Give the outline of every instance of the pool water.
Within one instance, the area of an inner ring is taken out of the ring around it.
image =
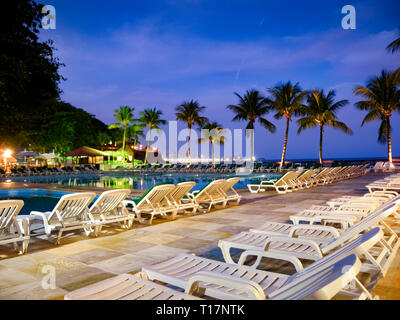
[[[41,211],[39,212],[51,211],[57,203],[60,198],[64,195],[69,194],[69,192],[57,191],[51,191],[40,189],[10,189],[8,190],[0,190],[0,200],[18,199],[24,201],[24,205],[22,209],[19,214],[30,214],[31,211]]]
[[[199,174],[187,173],[181,173],[163,174],[151,173],[147,174],[106,172],[103,174],[65,175],[47,176],[15,177],[11,178],[12,181],[19,181],[35,183],[55,184],[59,185],[80,186],[92,187],[113,188],[124,188],[144,190],[158,183],[170,182],[175,184],[180,182],[191,181],[196,182],[195,189],[200,189],[212,181],[218,179],[225,179],[236,176],[235,174],[209,174],[203,173]],[[237,188],[245,187],[250,183],[258,183],[262,180],[267,180],[277,178],[281,174],[252,174],[244,176],[239,176],[240,180],[234,187]]]

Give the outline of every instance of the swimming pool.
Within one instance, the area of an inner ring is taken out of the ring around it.
[[[157,183],[161,183],[170,182],[175,184],[181,182],[188,181],[192,181],[196,182],[195,189],[200,189],[213,180],[230,178],[236,176],[233,174],[211,174],[203,173],[199,174],[189,173],[151,173],[147,174],[112,172],[105,172],[102,174],[61,175],[49,176],[14,177],[10,178],[13,181],[52,184],[74,186],[99,187],[106,188],[124,188],[145,190]],[[262,180],[266,180],[276,178],[281,174],[252,174],[239,177],[240,181],[234,187],[236,188],[246,187],[248,183],[257,183]]]
[[[55,191],[40,189],[10,189],[6,190],[0,190],[0,200],[19,199],[24,201],[24,205],[20,213],[21,214],[28,214],[32,211],[38,211],[43,212],[52,210],[62,196],[71,193],[69,192],[59,191],[53,190]]]

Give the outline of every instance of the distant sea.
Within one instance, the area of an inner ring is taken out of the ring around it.
[[[343,158],[337,157],[339,158],[324,158],[324,161],[354,161],[371,160],[375,160],[386,161],[388,157],[355,157],[351,158],[349,157],[341,157]],[[315,161],[319,161],[319,159],[317,158],[298,158],[292,159],[294,158],[285,158],[285,161],[294,162],[302,162]],[[256,160],[258,161],[267,162],[278,162],[282,159],[272,159],[260,158]],[[400,156],[393,156],[393,159],[399,159],[400,157]]]

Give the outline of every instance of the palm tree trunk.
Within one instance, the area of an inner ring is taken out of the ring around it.
[[[146,149],[144,164],[148,163],[147,162],[147,156],[148,152],[151,139],[151,130],[150,128],[149,134],[149,138]]]
[[[286,152],[288,136],[289,128],[290,119],[288,118],[287,118],[285,135],[283,148],[282,152],[281,161],[279,169],[281,172],[282,166],[283,166]]]
[[[251,167],[253,167],[252,163],[253,165],[254,151],[254,126],[252,130],[251,128],[251,157],[250,161]]]
[[[319,159],[321,166],[323,166],[322,151],[323,134],[323,126],[320,126],[320,139],[319,154]]]
[[[391,118],[387,117],[387,135],[388,153],[388,160],[391,165],[392,163],[392,154],[391,137],[390,119]]]
[[[188,156],[189,162],[188,164],[190,167],[191,163],[191,155],[190,150],[191,134],[191,127],[189,127],[189,131],[188,144]]]
[[[126,126],[124,126],[123,135],[123,162],[125,162],[125,147],[126,131]]]
[[[213,167],[215,170],[215,164],[214,149],[214,144],[212,141],[211,145],[212,143],[212,161]]]

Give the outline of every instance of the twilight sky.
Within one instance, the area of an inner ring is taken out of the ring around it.
[[[385,50],[386,46],[398,36],[400,3],[396,0],[331,1],[203,0],[127,1],[74,0],[66,1],[46,1],[41,3],[54,5],[56,9],[56,30],[42,30],[41,39],[52,39],[57,50],[56,54],[65,65],[60,71],[68,80],[61,83],[62,99],[93,114],[107,124],[113,123],[113,110],[122,105],[134,106],[136,114],[145,108],[161,108],[166,120],[175,120],[175,106],[186,100],[195,99],[207,107],[206,116],[228,128],[245,128],[245,122],[231,122],[233,115],[225,106],[238,103],[233,91],[242,94],[252,87],[266,93],[266,88],[272,87],[281,81],[299,82],[303,89],[322,88],[326,90],[336,89],[338,99],[348,99],[351,103],[339,112],[339,119],[347,123],[354,131],[354,136],[349,136],[328,128],[324,137],[324,157],[377,157],[386,155],[386,146],[377,143],[378,122],[360,126],[364,113],[356,109],[353,104],[358,99],[351,94],[356,84],[364,85],[370,77],[378,74],[382,69],[393,70],[400,67],[400,53],[392,54]],[[257,125],[255,132],[255,156],[271,159],[280,158],[284,133],[284,120],[276,121],[270,113],[267,117],[278,127],[274,135]],[[287,158],[317,158],[319,138],[316,127],[297,135],[297,124],[292,120],[288,145]],[[344,30],[341,26],[342,16],[341,9],[346,3],[356,7],[356,30]],[[392,116],[394,156],[400,156],[400,114]]]

